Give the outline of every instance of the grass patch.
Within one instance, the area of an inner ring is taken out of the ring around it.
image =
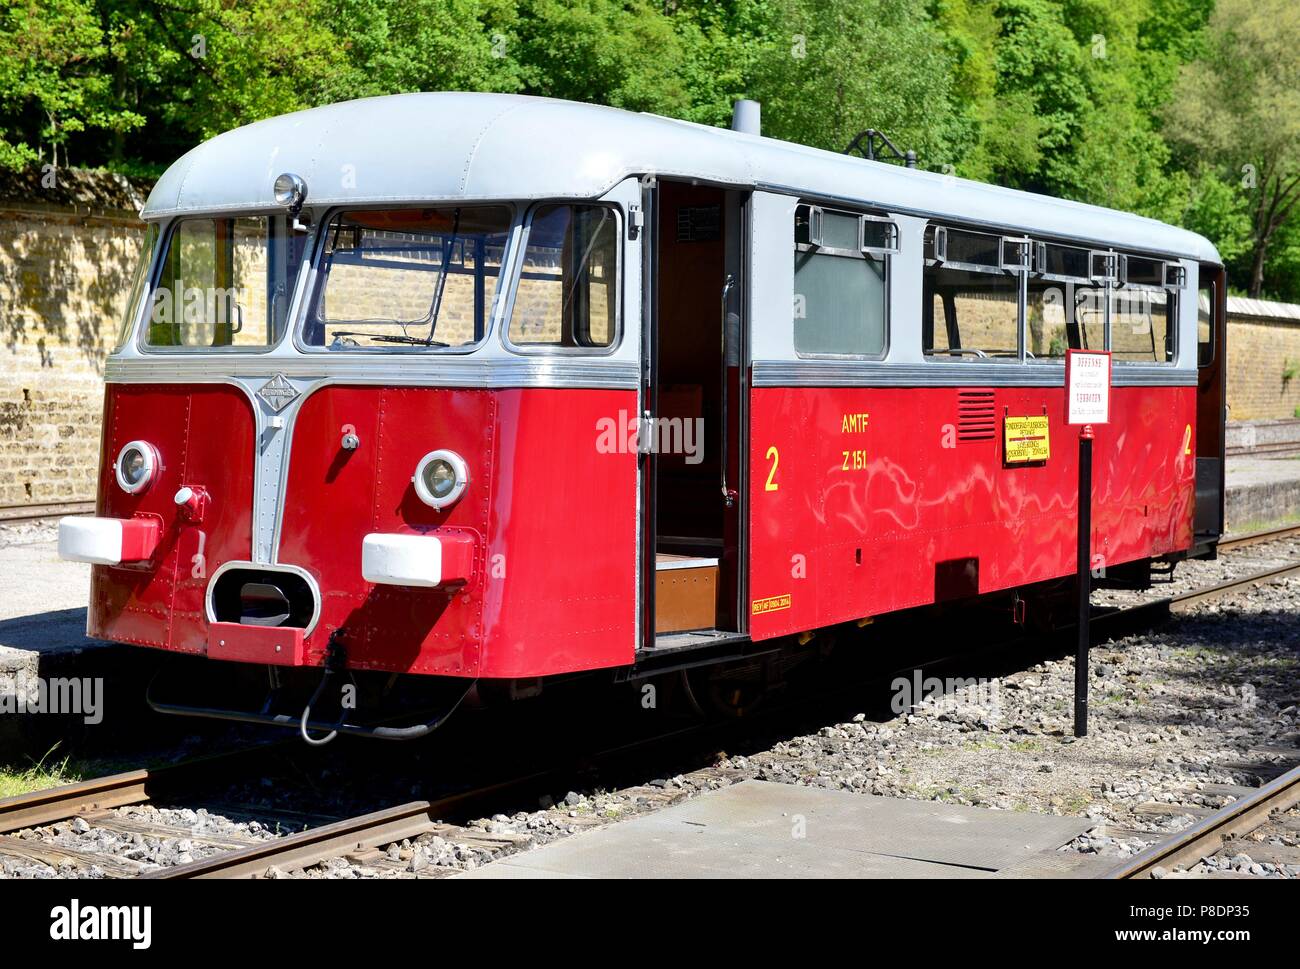
[[[86,776],[78,765],[73,764],[70,756],[56,757],[54,747],[38,761],[29,759],[27,764],[0,764],[0,798],[7,798],[47,788],[65,785],[82,780]]]

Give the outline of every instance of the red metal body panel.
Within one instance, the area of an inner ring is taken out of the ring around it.
[[[100,516],[128,518],[141,514],[156,516],[161,525],[160,541],[149,560],[116,566],[93,566],[88,633],[96,637],[202,654],[207,639],[204,600],[207,578],[224,561],[249,558],[253,488],[253,416],[250,402],[238,388],[220,385],[109,385],[106,390],[97,509]],[[112,466],[120,447],[137,438],[151,442],[162,459],[154,481],[145,492],[129,496],[116,485]],[[203,487],[213,500],[201,525],[182,517],[172,498],[182,486]]]
[[[295,423],[279,562],[302,566],[316,576],[324,598],[321,619],[308,641],[308,660],[319,662],[330,632],[341,625],[349,629],[349,665],[360,668],[459,676],[524,677],[631,663],[634,651],[636,454],[600,454],[596,448],[598,419],[636,410],[634,392],[535,389],[498,391],[416,388],[325,387],[305,401]],[[426,532],[439,527],[476,535],[477,558],[469,584],[450,590],[373,586],[361,581],[361,540],[370,532]],[[470,483],[462,499],[441,512],[421,503],[410,480],[422,455],[439,448],[454,450],[468,462]],[[352,425],[362,443],[354,452],[339,447],[344,425]]]
[[[214,622],[209,624],[207,654],[210,659],[287,666],[302,665],[304,661],[304,630],[297,628],[258,626],[224,622]]]
[[[762,388],[752,391],[750,596],[752,638],[763,639],[953,598],[1002,590],[1074,574],[1077,496],[1077,430],[1064,425],[1064,388],[871,388]],[[1191,545],[1194,480],[1195,387],[1114,388],[1110,424],[1096,426],[1093,502],[1093,557],[1111,565],[1184,549]],[[1051,456],[1047,461],[1031,465],[1003,466],[1003,417],[1049,416]]]
[[[301,566],[313,575],[322,591],[321,619],[287,662],[321,663],[331,631],[348,628],[349,667],[456,676],[525,677],[628,664],[635,650],[636,453],[603,453],[597,448],[600,420],[635,411],[635,392],[584,390],[479,390],[329,386],[306,398],[293,426],[278,563]],[[157,515],[162,525],[159,547],[149,560],[129,567],[94,568],[91,635],[199,654],[210,642],[203,600],[209,577],[226,561],[250,559],[254,444],[251,405],[236,387],[108,386],[98,514],[112,516]],[[361,546],[368,532],[442,532],[453,538],[472,537],[473,562],[453,553],[448,567],[471,576],[469,583],[444,589],[414,589],[366,584],[361,577]],[[471,483],[462,499],[443,511],[421,503],[410,481],[420,457],[437,447],[458,451],[468,462]],[[134,438],[153,442],[163,458],[156,481],[140,496],[125,495],[113,481],[112,462],[121,446]],[[172,498],[182,485],[206,491],[201,524]],[[263,662],[264,635],[246,642],[249,661]],[[345,425],[361,439],[354,452],[340,447]]]

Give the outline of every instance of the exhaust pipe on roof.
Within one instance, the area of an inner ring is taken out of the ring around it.
[[[761,105],[758,101],[747,99],[741,99],[734,103],[731,129],[757,136],[761,135]]]

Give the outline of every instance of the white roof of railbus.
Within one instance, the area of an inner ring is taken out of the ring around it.
[[[417,93],[344,102],[264,120],[220,135],[191,150],[166,171],[150,195],[142,214],[151,220],[181,213],[264,209],[273,204],[272,183],[281,172],[296,172],[307,181],[309,206],[481,199],[586,198],[600,196],[625,177],[648,173],[853,200],[892,209],[1218,262],[1214,245],[1195,233],[1127,213],[842,155],[768,138],[600,106],[518,95],[477,93]]]

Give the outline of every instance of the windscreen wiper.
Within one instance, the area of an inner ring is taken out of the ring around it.
[[[333,331],[332,337],[363,337],[372,341],[448,348],[450,344],[430,338],[413,337],[408,335],[372,334],[361,331]]]
[[[455,210],[452,229],[442,253],[442,263],[432,306],[430,328],[427,340],[413,342],[422,342],[428,345],[437,345],[433,338],[439,315],[447,278],[449,271],[451,255],[457,238],[461,214],[461,210],[458,206]],[[400,339],[395,342],[406,342]]]

